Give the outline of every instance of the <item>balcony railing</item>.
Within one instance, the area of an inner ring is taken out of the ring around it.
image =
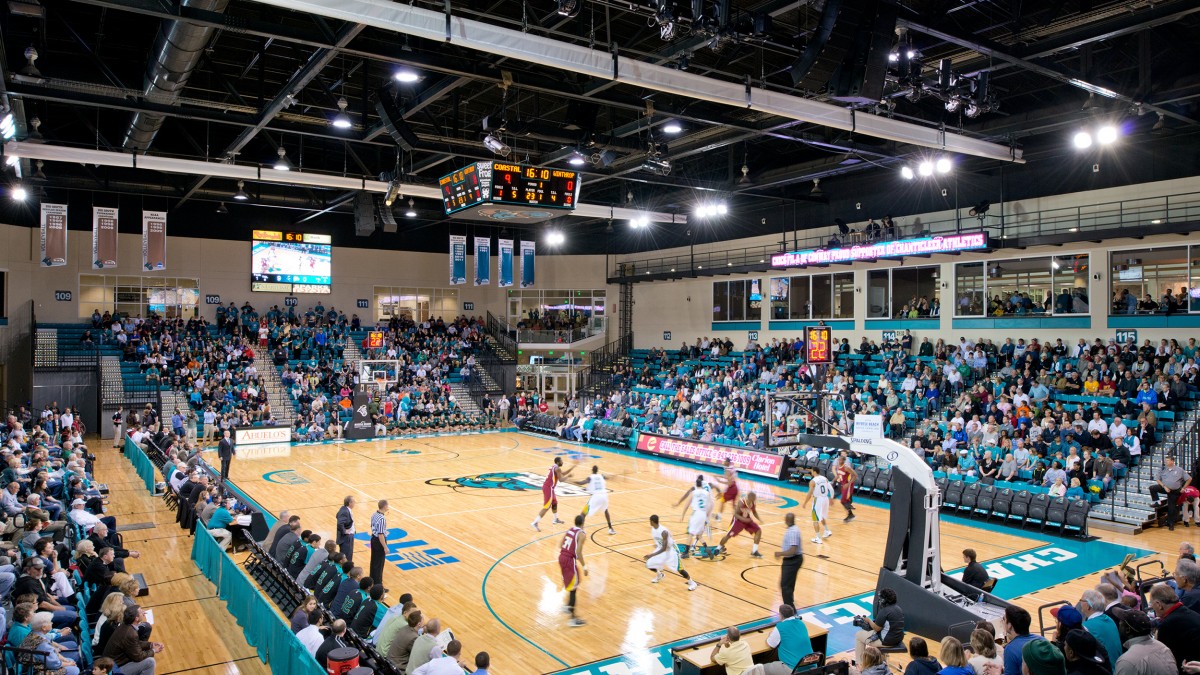
[[[1200,191],[1167,196],[1142,198],[1035,211],[1011,211],[995,203],[983,217],[968,216],[968,208],[959,209],[955,215],[944,219],[924,220],[919,216],[899,219],[895,235],[888,239],[907,239],[967,232],[986,231],[996,246],[1014,245],[1019,238],[1023,247],[1038,243],[1029,239],[1054,236],[1087,240],[1095,234],[1116,232],[1125,228],[1139,228],[1138,234],[1154,234],[1157,227],[1168,233],[1172,226],[1200,221]],[[768,269],[772,255],[787,251],[827,248],[835,230],[821,226],[819,233],[762,245],[664,256],[651,254],[621,257],[609,271],[610,280],[632,281],[648,275],[685,276],[712,273],[731,268]],[[881,241],[859,234],[837,235],[842,246]]]

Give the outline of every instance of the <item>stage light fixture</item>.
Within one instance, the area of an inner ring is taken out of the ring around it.
[[[28,193],[25,187],[19,184],[15,184],[11,189],[10,195],[12,200],[17,201],[24,201],[28,198]]]
[[[941,157],[936,160],[935,167],[938,172],[944,174],[949,172],[952,168],[951,160],[947,157]]]
[[[913,180],[915,176],[914,172],[912,168],[908,166],[903,166],[900,170],[901,177],[907,180]]]
[[[556,13],[565,17],[575,17],[578,13],[580,4],[579,0],[557,0],[557,6]]]
[[[415,206],[413,198],[409,198],[407,202],[408,208],[405,213],[405,216],[409,218],[413,218],[417,216],[417,212],[415,210]]]
[[[1116,127],[1112,125],[1106,125],[1099,128],[1097,132],[1097,141],[1102,145],[1108,145],[1116,141],[1118,136],[1118,131]]]
[[[0,135],[5,140],[11,139],[15,136],[16,130],[15,119],[12,113],[10,112],[0,119]]]
[[[1093,140],[1091,134],[1085,131],[1079,131],[1074,135],[1073,140],[1074,146],[1078,149],[1086,149],[1092,146]]]
[[[346,111],[348,104],[347,99],[343,96],[338,99],[337,104],[339,112],[333,119],[331,123],[333,127],[341,129],[348,129],[352,127],[352,122]]]
[[[393,76],[396,81],[402,83],[414,83],[419,81],[420,77],[418,73],[408,68],[401,68],[395,72]]]
[[[567,162],[573,166],[584,166],[587,162],[587,158],[580,152],[577,150],[571,154]]]
[[[924,160],[919,163],[918,168],[918,174],[923,177],[927,177],[932,175],[934,168],[932,163],[928,160]]]
[[[233,199],[240,201],[245,201],[249,200],[249,196],[244,190],[244,181],[238,181],[237,186],[237,192],[233,195]]]
[[[820,178],[813,178],[813,186],[810,192],[810,196],[817,197],[824,196],[824,192],[820,187]]]
[[[483,140],[483,144],[487,149],[495,154],[505,157],[511,155],[511,148],[497,137],[489,133]]]
[[[547,244],[554,246],[563,244],[565,241],[565,236],[561,231],[555,230],[550,230],[546,236],[546,240]]]
[[[223,215],[228,214],[228,210],[224,202],[220,202],[215,213]]]
[[[957,111],[961,105],[961,99],[956,98],[952,98],[945,102],[945,109],[949,112],[953,113]]]
[[[681,132],[682,128],[681,124],[677,121],[672,120],[667,122],[663,125],[662,130],[665,133],[673,134],[677,134]]]
[[[290,171],[291,165],[286,156],[286,150],[282,146],[277,149],[277,158],[272,167],[275,171]]]

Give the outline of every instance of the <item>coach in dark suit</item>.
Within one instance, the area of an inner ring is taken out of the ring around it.
[[[221,465],[220,469],[223,482],[228,481],[231,462],[236,453],[234,445],[230,437],[229,430],[224,430],[222,438],[218,446],[218,453]]]
[[[353,556],[355,529],[352,510],[355,505],[355,500],[353,496],[346,496],[343,505],[336,514],[337,534],[337,541],[340,552],[352,563]]]

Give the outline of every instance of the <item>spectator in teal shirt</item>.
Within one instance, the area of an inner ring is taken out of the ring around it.
[[[232,532],[228,529],[229,525],[233,522],[233,518],[228,509],[226,504],[221,503],[209,518],[208,526],[208,530],[222,550],[227,549],[232,541]]]

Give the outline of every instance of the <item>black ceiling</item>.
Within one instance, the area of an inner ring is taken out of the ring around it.
[[[431,41],[321,19],[243,0],[162,3],[145,0],[8,0],[2,27],[4,89],[25,137],[35,116],[46,143],[121,150],[135,112],[166,113],[147,150],[151,154],[218,160],[236,148],[236,163],[273,162],[279,146],[305,171],[375,177],[396,167],[411,180],[428,183],[468,162],[494,157],[481,145],[484,118],[506,120],[504,138],[520,162],[562,165],[572,148],[615,153],[609,166],[587,166],[580,201],[686,213],[701,195],[728,199],[732,214],[719,223],[693,227],[697,242],[800,229],[887,212],[899,215],[1000,198],[1024,197],[1198,174],[1200,78],[1192,45],[1200,25],[1200,1],[1006,0],[909,0],[895,9],[901,31],[887,39],[893,52],[912,51],[929,93],[917,99],[893,66],[881,100],[856,104],[861,114],[886,115],[1023,148],[1028,165],[959,157],[953,194],[900,180],[895,169],[928,151],[844,131],[597,80]],[[673,0],[676,35],[665,42],[653,18],[661,0],[622,1],[580,0],[575,17],[556,14],[556,0],[452,0],[454,14],[606,51],[615,39],[622,56],[830,102],[840,93],[818,64],[795,84],[789,71],[819,38],[827,2],[731,0],[727,25],[693,21],[690,1]],[[350,192],[251,183],[252,203],[231,203],[236,181],[47,162],[44,181],[31,180],[45,198],[136,209],[147,204],[171,210],[173,233],[245,239],[251,226],[289,226],[336,233],[340,244],[443,252],[448,232],[494,233],[496,229],[443,220],[439,202],[417,199],[418,218],[398,217],[400,233],[355,237]],[[158,34],[180,13],[214,28],[176,102],[144,94]],[[568,236],[563,252],[626,252],[684,244],[690,228],[663,224],[638,232],[621,223],[568,217],[559,223]],[[967,118],[964,104],[952,113],[937,95],[938,62],[949,59],[959,80],[987,70],[992,110]],[[392,96],[421,145],[403,153],[381,127],[371,95]],[[1103,121],[1121,124],[1123,137],[1115,148],[1076,153],[1069,138],[1076,129]],[[859,35],[875,0],[845,0],[833,35]],[[670,176],[653,176],[640,169],[653,133],[674,165]],[[32,225],[34,207],[4,201],[0,217]],[[343,96],[354,127],[342,130],[330,126]],[[391,76],[402,65],[421,74],[416,83],[398,85]],[[37,50],[36,77],[23,70],[29,46]],[[670,136],[662,128],[669,119],[681,122],[684,131]],[[1088,85],[1109,91],[1089,102]],[[444,3],[417,0],[415,4],[441,11]],[[38,168],[21,162],[26,182]],[[719,2],[702,0],[705,16]],[[223,200],[231,213],[214,213]],[[814,177],[824,194],[813,197]]]

